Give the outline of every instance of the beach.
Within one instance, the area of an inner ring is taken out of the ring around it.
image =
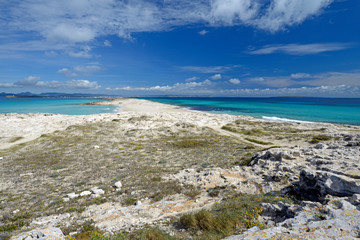
[[[217,239],[236,234],[230,239],[268,239],[275,237],[306,239],[332,238],[351,239],[358,237],[360,216],[360,126],[312,122],[277,122],[245,116],[218,114],[187,110],[179,107],[140,99],[116,98],[110,101],[95,104],[120,106],[118,112],[92,115],[28,114],[0,114],[0,217],[2,221],[0,236],[22,239],[33,228],[62,239],[66,235],[78,236],[87,224],[104,234],[112,234],[124,231],[132,233],[147,226],[156,226],[171,236],[187,238],[204,237],[207,230],[190,224],[181,217],[185,214],[195,214],[203,209],[211,213],[215,206],[224,206],[232,197],[275,194],[272,200],[267,199],[250,209],[261,209],[260,213],[247,218],[246,223],[239,222],[233,230],[217,235]],[[288,198],[297,200],[288,203]]]

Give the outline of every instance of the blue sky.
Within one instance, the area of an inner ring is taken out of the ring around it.
[[[89,93],[129,96],[171,95],[202,96],[310,96],[335,97],[360,97],[360,0],[147,0],[65,0],[61,1],[47,0],[0,0],[0,92],[21,92],[28,91],[36,93],[46,92]]]

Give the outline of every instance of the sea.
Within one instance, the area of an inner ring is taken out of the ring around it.
[[[25,98],[8,98],[0,97],[0,113],[52,113],[56,114],[77,115],[87,115],[104,113],[115,112],[118,108],[115,106],[91,105],[82,105],[90,102],[107,101],[107,99],[96,98],[39,98],[35,97]]]
[[[355,125],[360,125],[360,98],[319,98],[297,97],[281,97],[259,98],[239,98],[217,97],[210,98],[198,97],[185,98],[183,97],[165,97],[160,98],[144,98],[149,100],[178,106],[192,110],[223,114],[244,115],[250,116],[271,121],[284,122],[324,122]]]
[[[270,121],[287,122],[324,122],[355,125],[360,125],[360,98],[324,98],[290,97],[252,98],[209,97],[159,97],[155,98],[141,98],[148,100],[179,106],[186,109],[197,111],[203,111],[213,113],[239,115],[245,115]],[[0,113],[49,113],[73,115],[88,115],[93,114],[117,112],[118,106],[88,105],[82,104],[99,101],[105,101],[108,99],[94,98],[32,98],[0,98]]]

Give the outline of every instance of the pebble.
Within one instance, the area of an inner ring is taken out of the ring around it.
[[[84,191],[80,193],[80,196],[87,196],[91,195],[91,192],[89,191]]]
[[[67,195],[69,199],[73,199],[79,197],[79,194],[77,194],[73,192],[74,193],[71,193],[67,194]]]

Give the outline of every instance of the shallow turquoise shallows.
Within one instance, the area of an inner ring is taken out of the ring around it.
[[[87,105],[81,105],[87,103],[101,101],[105,101],[105,99],[78,98],[0,98],[0,113],[52,113],[56,114],[77,115],[87,115],[103,113],[108,113],[116,111],[116,106]]]
[[[289,97],[271,98],[183,98],[144,98],[150,100],[180,106],[194,110],[205,111],[216,113],[224,113],[238,115],[246,115],[274,121],[302,121],[325,122],[345,124],[360,125],[360,98],[293,98]]]

